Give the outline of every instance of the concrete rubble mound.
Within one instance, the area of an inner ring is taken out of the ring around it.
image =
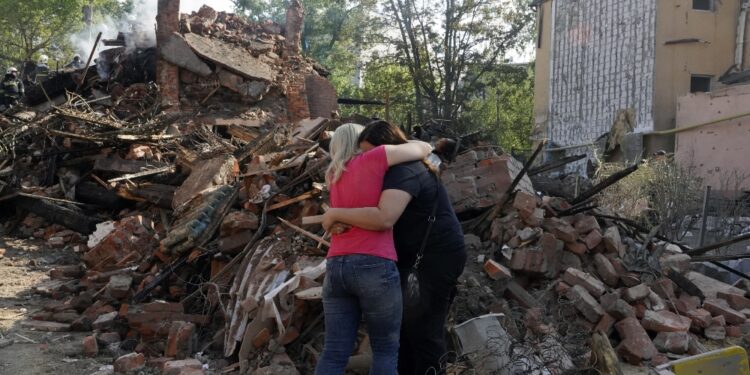
[[[44,100],[30,96],[28,106],[0,120],[0,200],[5,212],[22,214],[5,227],[22,236],[43,239],[52,247],[70,247],[80,254],[80,264],[53,267],[49,280],[36,286],[36,292],[54,299],[25,325],[39,330],[92,332],[82,343],[86,357],[113,356],[115,373],[123,373],[149,367],[164,374],[202,374],[207,367],[216,373],[311,373],[323,344],[322,286],[328,242],[320,226],[303,224],[303,218],[322,214],[328,205],[324,174],[328,162],[327,135],[349,119],[338,118],[336,95],[322,67],[295,52],[293,26],[254,22],[204,6],[200,11],[180,16],[177,30],[162,36],[156,49],[131,51],[112,40],[97,66],[44,84]],[[458,286],[452,314],[456,357],[448,367],[530,374],[557,374],[592,366],[604,373],[619,363],[599,358],[615,358],[635,365],[663,363],[668,358],[705,352],[704,341],[743,336],[750,341],[750,302],[745,291],[692,271],[687,247],[658,238],[609,212],[585,206],[588,201],[538,195],[527,173],[534,157],[524,162],[485,147],[458,153],[443,167],[442,178],[464,227],[469,262]],[[353,371],[369,368],[369,346],[363,330],[349,366]]]

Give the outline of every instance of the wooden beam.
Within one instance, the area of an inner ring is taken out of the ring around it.
[[[305,236],[317,242],[326,246],[330,247],[330,243],[322,238],[293,224],[281,218],[276,218],[281,222],[288,227]]]

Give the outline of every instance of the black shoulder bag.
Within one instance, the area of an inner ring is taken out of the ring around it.
[[[418,269],[422,260],[432,227],[436,220],[436,216],[439,199],[440,182],[437,176],[435,176],[436,184],[436,191],[433,205],[430,216],[427,217],[428,224],[416,258],[415,262],[408,275],[407,280],[405,293],[406,293],[405,300],[409,306],[413,306],[419,304],[420,296],[420,285],[418,275]]]

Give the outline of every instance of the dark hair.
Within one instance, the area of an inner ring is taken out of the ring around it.
[[[396,145],[408,143],[408,138],[405,132],[398,127],[383,120],[376,120],[367,124],[365,128],[360,134],[358,139],[358,143],[367,142],[374,146],[389,145]],[[437,175],[438,171],[433,164],[432,164],[425,159],[422,161],[429,172]]]
[[[406,135],[399,127],[382,120],[376,120],[367,124],[365,128],[361,133],[358,139],[359,144],[366,141],[374,146],[387,145],[387,144],[394,145],[403,144],[408,142],[408,139]]]

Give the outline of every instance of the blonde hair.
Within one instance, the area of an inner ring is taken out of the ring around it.
[[[364,127],[360,125],[351,123],[347,123],[342,125],[336,129],[330,143],[330,148],[331,162],[328,168],[326,175],[329,184],[337,182],[340,178],[342,174],[346,169],[346,164],[355,156],[360,152],[359,147],[358,138]]]

